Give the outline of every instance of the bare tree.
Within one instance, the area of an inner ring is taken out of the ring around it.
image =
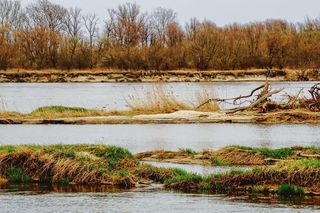
[[[137,4],[128,3],[119,5],[117,9],[108,10],[109,18],[106,23],[106,27],[110,39],[122,45],[127,46],[134,46],[139,44],[143,39],[140,38],[145,35],[146,19],[146,14],[140,12],[140,8]]]
[[[21,6],[20,1],[14,0],[16,1],[6,0],[0,0],[0,26],[2,26],[2,27],[6,25],[11,28],[15,28],[15,29],[19,27],[21,19]]]
[[[81,36],[82,21],[83,19],[80,8],[70,8],[68,12],[64,18],[63,22],[65,30],[68,35],[69,36],[77,38]]]
[[[26,15],[28,19],[29,25],[32,27],[36,26],[39,27],[48,28],[54,32],[60,32],[63,28],[63,22],[65,19],[66,14],[67,16],[67,10],[63,7],[57,4],[54,4],[47,0],[39,0],[34,4],[30,4],[26,9]]]
[[[60,51],[63,56],[62,62],[63,60],[64,62],[62,66],[67,68],[69,71],[74,64],[75,64],[74,61],[75,55],[81,39],[82,33],[83,18],[81,13],[81,9],[77,8],[70,8],[68,12],[63,21],[64,25],[64,30],[66,34],[64,37],[61,47],[60,46],[61,51]]]
[[[97,18],[96,14],[90,14],[83,17],[85,29],[86,29],[86,33],[88,37],[90,52],[90,68],[93,68],[94,63],[93,59],[94,53],[95,40],[97,36],[98,29],[97,27],[99,19]]]
[[[177,22],[176,18],[177,14],[172,10],[159,7],[160,8],[155,9],[151,16],[151,28],[156,38],[161,44],[166,45],[169,43],[168,34],[168,28],[171,26],[175,25]]]

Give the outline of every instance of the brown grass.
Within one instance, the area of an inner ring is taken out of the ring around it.
[[[227,147],[212,153],[212,156],[217,158],[218,160],[228,162],[231,164],[236,165],[264,165],[266,164],[265,159],[267,158],[260,153],[258,152],[250,152],[234,147]]]
[[[193,107],[195,108],[201,105],[211,99],[212,99],[216,98],[216,94],[211,90],[209,90],[205,89],[201,91],[196,93],[197,97],[197,102],[195,106]],[[215,112],[221,110],[218,102],[214,101],[211,101],[197,109],[197,111],[210,112]]]
[[[105,185],[118,188],[131,188],[136,186],[140,183],[147,182],[162,182],[168,178],[172,178],[178,174],[168,169],[159,169],[151,166],[147,166],[139,163],[133,155],[127,150],[119,147],[98,145],[66,145],[36,146],[26,145],[24,146],[0,146],[0,185],[11,184],[36,184],[40,183],[58,185],[64,184],[71,185]]]
[[[8,183],[8,179],[4,177],[1,177],[0,175],[0,186],[5,185]]]
[[[307,160],[292,160],[285,162],[281,162],[273,166],[268,166],[254,169],[251,171],[233,171],[223,174],[212,175],[207,177],[197,176],[183,176],[172,178],[166,182],[166,187],[168,188],[185,191],[185,190],[200,191],[204,190],[202,186],[205,186],[205,190],[217,193],[226,192],[236,193],[237,192],[249,192],[257,186],[279,186],[283,184],[290,184],[305,188],[309,192],[313,194],[318,194],[320,191],[320,175],[319,162],[316,160]]]
[[[170,113],[181,110],[195,110],[196,107],[211,98],[214,98],[214,95],[207,90],[202,91],[197,93],[198,102],[194,104],[185,103],[177,99],[173,92],[165,89],[162,85],[158,85],[151,90],[146,93],[144,97],[135,96],[135,95],[130,96],[126,101],[129,107],[133,112],[164,113]],[[201,111],[216,111],[220,110],[219,106],[217,102],[211,102],[196,110]]]

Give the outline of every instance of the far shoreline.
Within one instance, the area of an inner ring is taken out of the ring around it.
[[[122,82],[135,83],[144,82],[148,83],[167,82],[262,82],[267,80],[271,82],[298,81],[320,81],[320,70],[314,69],[286,69],[282,70],[278,69],[261,69],[239,70],[212,70],[208,71],[186,70],[176,70],[162,71],[150,70],[146,71],[140,70],[136,71],[132,70],[72,70],[68,71],[64,70],[34,70],[13,69],[9,70],[0,70],[0,83],[113,83]]]

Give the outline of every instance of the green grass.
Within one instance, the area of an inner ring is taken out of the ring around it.
[[[268,186],[264,186],[258,185],[260,186],[253,186],[250,190],[251,193],[261,194],[259,193],[268,194],[270,192],[270,188]]]
[[[181,175],[165,180],[165,183],[166,185],[175,183],[187,181],[188,182],[199,182],[203,180],[205,178],[202,176],[197,174],[187,173],[188,174]]]
[[[303,159],[299,160],[291,160],[287,162],[281,164],[277,166],[276,164],[275,168],[279,167],[284,168],[288,170],[297,170],[302,168],[315,169],[320,169],[320,160],[312,159]]]
[[[260,152],[263,154],[263,155],[269,158],[280,159],[285,159],[287,158],[295,152],[290,148],[288,148],[274,149],[274,150],[266,148],[260,148],[256,150]]]
[[[97,149],[95,154],[99,157],[101,157],[105,158],[108,162],[112,169],[116,167],[119,164],[120,160],[127,158],[132,159],[134,159],[134,157],[131,152],[126,149],[114,146],[108,146],[101,149]]]
[[[282,196],[304,196],[305,194],[304,189],[302,187],[294,185],[288,184],[283,184],[279,186],[278,185],[277,192],[278,194]]]
[[[41,113],[52,112],[60,113],[65,112],[88,112],[89,110],[89,109],[78,107],[73,107],[57,106],[43,106],[45,107],[41,107],[33,111],[31,114]]]
[[[122,177],[128,177],[129,176],[129,172],[123,169],[119,171],[119,175]]]
[[[179,168],[170,168],[170,170],[171,170],[180,176],[184,176],[188,175],[188,172],[183,169]]]
[[[21,183],[26,184],[31,182],[31,177],[27,175],[24,169],[17,167],[16,168],[12,168],[8,170],[8,179],[10,183]]]
[[[214,157],[213,156],[210,160],[212,164],[212,165],[217,166],[227,166],[231,165],[229,162],[222,160],[217,159],[219,158]]]
[[[17,147],[16,146],[12,146],[11,145],[7,146],[0,146],[0,152],[11,153],[16,151]]]
[[[70,184],[70,182],[68,178],[62,178],[58,180],[58,184],[64,186],[66,186]]]
[[[183,149],[181,148],[180,147],[179,152],[188,154],[193,155],[197,154],[197,152],[193,150],[188,148],[187,149]]]
[[[290,155],[294,154],[294,150],[290,148],[271,149],[269,148],[254,148],[242,146],[231,146],[232,148],[236,148],[250,152],[257,153],[257,152],[262,154],[263,155],[268,158],[281,159],[285,159],[289,157],[290,157]]]

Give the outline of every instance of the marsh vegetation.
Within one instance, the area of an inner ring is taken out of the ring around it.
[[[307,148],[299,147],[273,150],[269,149],[255,149],[244,147],[228,147],[211,154],[220,161],[228,161],[228,165],[255,165],[259,166],[247,171],[241,170],[232,170],[226,173],[214,174],[207,176],[190,173],[178,168],[167,169],[159,168],[141,163],[138,159],[147,154],[132,155],[128,150],[113,146],[93,145],[56,145],[46,146],[25,145],[21,146],[0,146],[0,174],[2,187],[12,184],[39,184],[68,185],[107,186],[121,188],[128,188],[137,187],[142,184],[163,183],[166,188],[185,191],[220,193],[230,192],[261,193],[277,193],[281,195],[300,196],[307,195],[319,195],[320,174],[319,149],[313,147]],[[270,157],[276,157],[274,166],[256,161],[257,153],[265,158]],[[182,150],[178,153],[170,152],[171,156],[191,155],[195,157],[199,153]],[[234,149],[238,153],[245,152],[240,157],[236,155]],[[246,157],[247,163],[243,161],[243,155],[251,157]],[[208,151],[204,152],[208,157]],[[213,163],[212,158],[208,158]]]

